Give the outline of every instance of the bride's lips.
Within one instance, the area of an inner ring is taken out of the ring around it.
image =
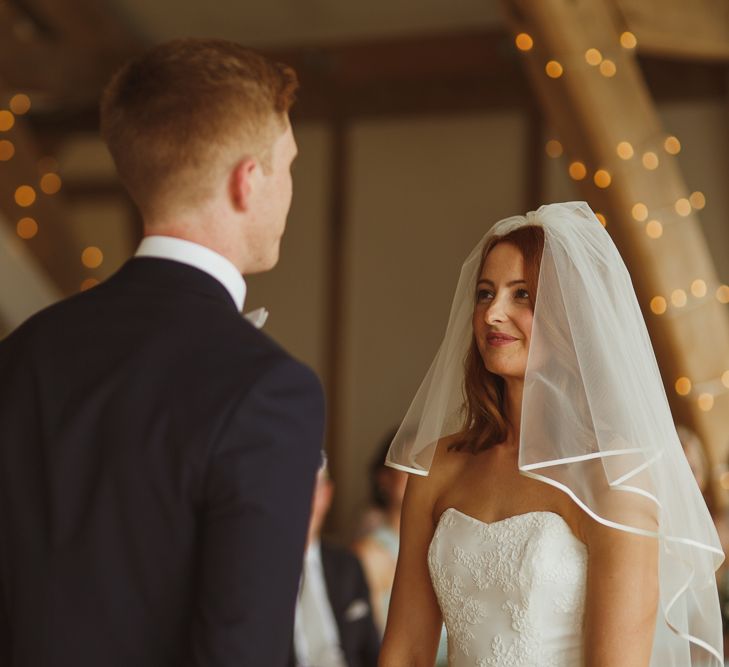
[[[496,347],[504,346],[512,343],[518,339],[514,337],[507,334],[501,333],[490,333],[486,335],[486,340],[489,345]]]

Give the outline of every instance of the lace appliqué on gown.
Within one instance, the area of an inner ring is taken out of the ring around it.
[[[484,523],[450,508],[443,513],[428,553],[428,564],[449,637],[449,667],[575,667],[582,663],[582,625],[587,557],[584,545],[576,539],[562,518],[553,512],[533,512],[490,524]]]

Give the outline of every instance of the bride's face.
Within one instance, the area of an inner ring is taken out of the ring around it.
[[[476,288],[477,292],[473,316],[473,329],[480,355],[487,370],[504,378],[524,378],[526,368],[532,328],[533,313],[524,275],[524,260],[518,248],[507,242],[496,244],[487,256]]]

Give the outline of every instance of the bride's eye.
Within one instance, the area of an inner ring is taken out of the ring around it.
[[[476,294],[476,298],[479,302],[493,298],[493,291],[486,289],[479,289]]]
[[[522,288],[517,290],[516,289],[515,295],[517,299],[529,299],[529,294],[527,290]]]

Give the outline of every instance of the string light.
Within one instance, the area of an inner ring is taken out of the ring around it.
[[[636,221],[643,222],[648,218],[648,209],[646,205],[642,203],[636,203],[632,208],[631,212],[633,217]]]
[[[709,393],[703,393],[699,395],[697,402],[698,402],[698,407],[703,411],[708,412],[713,408],[714,404],[714,396]]]
[[[694,191],[689,197],[689,201],[692,207],[697,210],[701,210],[705,207],[706,203],[705,197],[703,193],[699,191]]]
[[[9,105],[11,111],[16,115],[24,115],[31,109],[31,100],[26,94],[18,93],[11,98]]]
[[[677,137],[673,136],[668,136],[664,142],[664,148],[666,152],[672,155],[677,155],[681,150],[681,146],[680,142]]]
[[[607,227],[607,222],[606,218],[603,214],[599,212],[595,212],[595,215],[598,220],[602,225],[603,227]]]
[[[564,70],[562,66],[558,61],[554,60],[550,60],[545,67],[546,74],[551,78],[556,79],[562,76]]]
[[[684,307],[687,303],[687,296],[686,292],[682,289],[674,289],[671,295],[671,301],[674,306],[678,308]]]
[[[7,140],[0,140],[0,161],[8,161],[14,157],[15,153],[15,149],[14,145],[11,141]]]
[[[707,292],[707,285],[705,281],[701,279],[697,279],[692,282],[690,290],[693,296],[697,298],[702,298],[706,296]]]
[[[689,378],[685,377],[681,377],[676,380],[675,389],[678,394],[682,396],[686,396],[691,393],[692,384]]]
[[[19,237],[25,240],[31,239],[37,235],[38,231],[38,224],[32,217],[24,217],[17,222],[16,231]]]
[[[691,205],[688,199],[684,198],[679,198],[676,202],[674,207],[676,212],[681,216],[686,218],[691,212]]]
[[[610,174],[607,170],[603,169],[598,169],[595,173],[593,177],[593,181],[598,188],[604,189],[610,186],[612,179]]]
[[[655,219],[650,221],[646,224],[645,231],[647,236],[652,239],[656,239],[660,238],[663,234],[663,226],[661,222]]]
[[[547,155],[551,158],[556,158],[560,157],[563,153],[563,149],[562,145],[557,139],[551,139],[546,142],[545,149]]]
[[[599,66],[599,70],[602,75],[607,78],[613,78],[617,72],[617,66],[612,60],[608,59],[604,59]]]
[[[519,33],[515,39],[515,43],[518,49],[525,52],[531,50],[533,47],[533,39],[529,34],[525,33]]]
[[[716,293],[716,297],[719,302],[723,304],[729,304],[729,285],[722,285],[717,288]]]
[[[56,194],[60,191],[62,183],[59,175],[51,172],[43,175],[40,181],[40,185],[41,189],[45,194],[50,195]]]
[[[594,48],[589,48],[585,53],[585,59],[588,64],[592,66],[598,66],[602,62],[603,58],[601,53],[598,49]]]
[[[643,154],[642,159],[642,163],[645,168],[649,170],[655,170],[659,165],[659,161],[658,157],[656,153],[652,151],[648,151]]]
[[[9,111],[4,109],[0,111],[0,132],[6,132],[10,130],[14,126],[15,122],[15,116]]]
[[[617,154],[621,159],[626,160],[632,158],[634,154],[634,150],[632,146],[629,142],[625,141],[621,141],[617,146],[616,150]]]
[[[620,42],[622,47],[629,50],[634,49],[637,45],[637,40],[635,36],[632,32],[628,31],[624,31],[620,36]]]
[[[23,207],[29,207],[36,201],[36,192],[31,186],[25,185],[20,185],[15,192],[15,200],[18,206]]]
[[[656,296],[651,299],[650,306],[652,312],[657,315],[661,315],[665,313],[667,309],[667,303],[665,298],[661,296]]]
[[[575,180],[582,180],[586,177],[587,173],[587,169],[583,163],[579,161],[576,161],[571,163],[568,170],[571,177]]]
[[[97,247],[91,246],[84,249],[81,256],[81,260],[84,266],[91,269],[98,268],[103,263],[104,257],[102,251]]]

